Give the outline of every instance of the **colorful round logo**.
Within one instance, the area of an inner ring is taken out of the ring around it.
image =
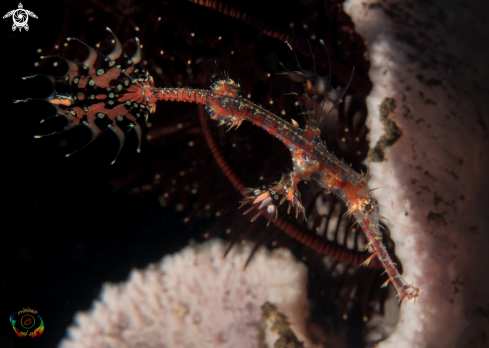
[[[28,308],[25,308],[17,312],[12,313],[10,316],[10,321],[13,328],[16,334],[20,337],[36,337],[41,336],[44,330],[44,324],[37,310]]]

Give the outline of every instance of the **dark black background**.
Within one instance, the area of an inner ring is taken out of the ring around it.
[[[64,141],[76,141],[87,134],[82,130],[35,140],[32,135],[52,131],[57,122],[41,127],[38,121],[53,111],[46,102],[36,102],[12,105],[14,99],[47,95],[51,89],[49,82],[40,80],[22,81],[20,77],[38,72],[33,65],[39,59],[38,48],[52,46],[70,3],[58,1],[43,2],[35,1],[23,1],[24,8],[34,12],[39,18],[29,20],[30,31],[12,32],[12,18],[3,19],[0,32],[2,52],[0,155],[1,159],[0,234],[0,347],[54,347],[64,335],[76,311],[88,309],[99,293],[102,283],[109,281],[114,282],[126,280],[132,268],[142,268],[161,259],[164,254],[176,251],[187,244],[189,237],[199,237],[205,226],[189,228],[180,223],[182,217],[173,207],[162,210],[154,193],[141,198],[128,196],[125,190],[116,191],[109,181],[137,169],[144,160],[144,145],[142,154],[136,154],[134,138],[126,145],[114,166],[109,165],[117,150],[117,139],[110,132],[73,157],[64,158],[66,152],[60,144]],[[45,325],[43,336],[36,338],[17,338],[9,323],[9,314],[27,307],[38,309]],[[18,1],[4,1],[1,6],[3,14],[18,7]],[[82,30],[93,30],[89,22]]]
[[[126,280],[132,268],[145,268],[150,262],[157,262],[166,254],[179,250],[192,238],[200,239],[212,221],[203,219],[200,223],[190,228],[181,222],[186,212],[177,212],[173,206],[161,209],[156,192],[140,197],[130,196],[125,189],[117,190],[110,182],[136,170],[144,171],[150,148],[143,142],[142,154],[137,154],[134,136],[129,138],[115,165],[110,165],[118,146],[116,137],[109,132],[79,153],[69,158],[63,156],[68,152],[64,145],[74,149],[82,145],[88,131],[80,128],[69,132],[35,140],[34,135],[59,130],[64,120],[53,120],[40,125],[39,120],[52,114],[53,110],[45,101],[13,104],[13,100],[31,97],[46,97],[51,90],[50,82],[40,79],[23,81],[20,77],[50,70],[47,66],[37,69],[33,63],[39,61],[38,47],[45,51],[54,45],[67,20],[72,22],[67,34],[78,37],[86,34],[94,42],[104,35],[104,27],[131,21],[140,26],[154,24],[147,19],[163,6],[176,8],[174,16],[193,16],[200,23],[223,21],[220,30],[229,33],[231,20],[223,16],[210,19],[206,17],[207,11],[201,7],[181,1],[72,1],[22,1],[24,8],[34,12],[39,18],[29,18],[30,31],[12,32],[12,18],[3,19],[0,29],[0,123],[0,322],[0,347],[55,347],[64,336],[77,311],[89,309],[92,302],[98,295],[104,282],[118,282]],[[301,12],[302,6],[283,5],[281,1],[233,1],[241,8],[272,22],[308,22],[308,13]],[[38,338],[18,338],[10,326],[9,314],[27,307],[38,309],[45,325],[45,332]],[[150,41],[171,39],[154,30],[141,39],[143,45]],[[18,7],[18,1],[6,0],[0,4],[0,15]],[[367,70],[357,64],[356,71],[366,79]],[[350,345],[357,347],[361,338],[349,337]],[[86,16],[83,6],[94,9]],[[138,8],[138,13],[131,13],[133,6]]]

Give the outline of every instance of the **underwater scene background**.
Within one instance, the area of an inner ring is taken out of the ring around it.
[[[126,293],[103,284],[126,282],[133,269],[142,270],[191,244],[182,255],[204,255],[201,264],[222,271],[237,292],[249,289],[257,294],[235,297],[260,299],[248,318],[236,320],[243,328],[242,345],[230,329],[216,329],[230,317],[209,320],[216,342],[198,342],[196,346],[264,346],[273,340],[267,332],[267,319],[287,310],[292,332],[303,338],[295,341],[282,331],[268,330],[290,346],[338,347],[409,346],[436,347],[439,331],[449,331],[441,346],[485,346],[488,338],[489,284],[480,265],[488,260],[482,251],[488,239],[485,212],[488,113],[483,95],[488,91],[485,48],[475,49],[489,35],[482,25],[489,12],[472,4],[405,1],[368,2],[343,1],[195,1],[83,1],[23,2],[23,6],[38,16],[29,20],[29,31],[12,31],[12,18],[3,19],[2,39],[4,71],[2,101],[2,175],[4,186],[0,201],[4,225],[1,230],[0,347],[54,347],[67,337],[76,313],[94,308],[93,301],[102,294]],[[284,41],[289,41],[306,71],[316,65],[319,75],[332,74],[333,86],[345,87],[352,78],[342,103],[321,122],[321,135],[329,150],[358,172],[373,168],[373,181],[382,187],[377,200],[385,206],[384,243],[400,269],[406,269],[422,292],[417,304],[397,305],[393,287],[381,288],[386,279],[380,266],[359,267],[370,251],[357,251],[366,241],[339,199],[322,191],[314,182],[299,185],[308,221],[280,210],[284,222],[266,227],[268,219],[260,216],[254,223],[238,209],[242,194],[236,190],[235,177],[247,187],[258,187],[278,180],[293,167],[286,147],[271,135],[249,124],[227,133],[192,104],[161,102],[145,127],[141,153],[136,153],[137,138],[130,133],[114,165],[109,165],[118,152],[118,139],[109,131],[69,158],[64,158],[90,141],[90,132],[83,127],[39,139],[32,136],[62,131],[66,121],[60,118],[41,120],[53,115],[53,107],[43,99],[14,104],[13,100],[48,97],[53,86],[46,78],[20,79],[34,74],[63,75],[67,66],[60,58],[39,59],[39,55],[57,55],[82,62],[88,52],[80,42],[65,43],[67,37],[77,38],[108,55],[113,45],[105,27],[110,27],[131,56],[140,38],[143,66],[153,77],[157,87],[209,88],[209,74],[204,63],[213,58],[223,59],[241,84],[241,95],[290,121],[305,124],[291,91],[290,80],[280,75],[284,68],[297,71],[296,59]],[[17,338],[8,320],[9,314],[27,307],[38,309],[46,329],[39,338]],[[176,269],[193,266],[175,257],[160,267],[176,283],[188,281],[200,290],[218,282],[211,271]],[[271,295],[265,289],[277,287],[268,272],[286,284],[285,275],[297,275],[283,288],[290,288],[299,282],[300,306],[275,309],[261,306],[285,295]],[[141,337],[152,337],[146,342],[124,338],[128,346],[184,346],[184,339],[170,332],[160,339],[144,329],[165,326],[152,315],[142,318]],[[195,333],[186,326],[188,304],[182,299],[168,302],[171,324],[182,322],[175,332]],[[88,326],[94,332],[104,327],[103,318]],[[254,281],[237,277],[249,261],[246,271]],[[313,240],[325,245],[323,254],[311,246]],[[134,296],[120,297],[121,303],[138,303]],[[157,276],[150,269],[130,278]],[[19,5],[11,2],[1,6],[5,13]],[[448,98],[461,109],[444,103]],[[425,50],[424,35],[432,47]],[[215,256],[230,252],[223,261]],[[327,51],[318,43],[323,38]],[[193,296],[182,290],[183,298]]]

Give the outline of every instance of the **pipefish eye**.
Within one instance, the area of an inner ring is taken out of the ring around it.
[[[375,210],[376,203],[375,199],[366,199],[363,203],[363,211],[367,212],[368,213],[374,210]]]

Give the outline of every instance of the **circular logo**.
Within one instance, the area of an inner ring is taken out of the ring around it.
[[[27,24],[28,20],[28,15],[25,9],[18,9],[12,14],[13,20],[15,25],[20,28],[25,26]]]
[[[37,310],[28,308],[23,308],[22,310],[15,312],[10,315],[10,321],[13,328],[16,334],[20,337],[31,337],[33,338],[42,335],[44,328],[44,324]]]

